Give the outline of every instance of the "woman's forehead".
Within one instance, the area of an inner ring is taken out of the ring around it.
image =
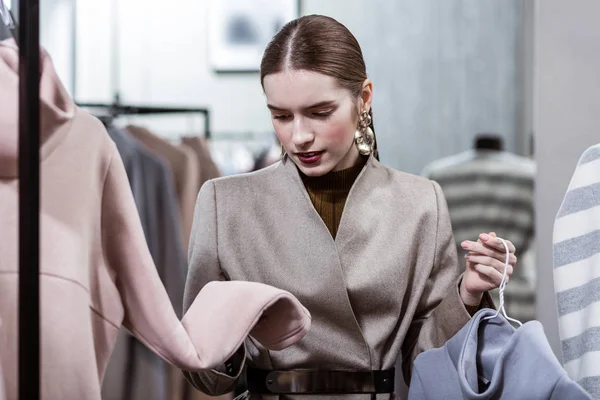
[[[264,88],[268,103],[279,108],[291,109],[294,108],[304,108],[325,101],[334,101],[339,100],[344,96],[345,91],[337,85],[335,78],[324,74],[311,71],[299,70],[285,70],[281,72],[267,75],[264,79]]]

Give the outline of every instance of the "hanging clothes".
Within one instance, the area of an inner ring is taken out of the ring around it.
[[[183,240],[185,250],[187,251],[193,218],[194,207],[198,191],[197,184],[198,186],[200,168],[197,158],[192,149],[185,145],[173,145],[166,140],[155,135],[145,128],[136,126],[128,126],[126,129],[138,140],[152,152],[164,158],[169,164],[171,168],[176,189],[180,210],[182,224]]]
[[[180,217],[171,171],[166,163],[143,146],[126,131],[112,126],[108,129],[109,135],[116,145],[124,164],[150,252],[177,316],[181,317],[181,302],[187,269]],[[121,330],[113,354],[108,366],[102,390],[102,400],[163,400],[170,399],[181,400],[182,396],[180,388],[183,382],[179,371],[162,360],[126,331]]]
[[[181,369],[198,371],[215,367],[231,357],[248,335],[272,349],[282,349],[303,338],[310,326],[310,313],[289,293],[265,285],[242,282],[218,282],[199,294],[181,321],[176,316],[149,252],[123,164],[114,144],[99,121],[75,105],[57,76],[49,56],[43,49],[41,56],[40,97],[41,123],[40,138],[41,197],[40,212],[40,300],[41,368],[41,400],[100,400],[100,386],[120,328],[122,324],[156,354]],[[4,325],[0,337],[0,368],[4,372],[7,400],[17,399],[18,343],[18,167],[18,50],[0,43],[0,186],[0,317]]]
[[[507,286],[505,294],[508,313],[519,320],[526,321],[535,319],[536,292],[535,287],[535,259],[531,257],[531,251],[534,240],[534,194],[535,164],[532,160],[504,151],[484,149],[473,149],[432,162],[423,170],[422,175],[439,183],[447,200],[458,255],[465,254],[460,245],[465,240],[475,237],[481,232],[494,232],[500,237],[509,237],[519,251],[520,262],[511,279],[511,285]],[[490,293],[498,303],[498,289]],[[529,257],[520,257],[526,253]]]
[[[12,35],[10,31],[2,21],[1,17],[0,20],[0,40],[3,40],[8,39],[12,37]]]
[[[600,143],[585,150],[580,158],[554,223],[553,244],[554,284],[559,318],[558,322],[564,360],[564,366],[570,377],[578,382],[596,399],[600,399]]]
[[[160,276],[166,288],[177,315],[181,317],[182,309],[181,303],[187,272],[187,263],[181,225],[181,221],[172,173],[166,162],[147,149],[131,136],[128,131],[113,128],[108,130],[110,136],[122,157],[137,208],[139,213],[147,243]]]
[[[208,180],[223,176],[212,158],[208,144],[205,138],[201,137],[183,137],[181,142],[191,148],[195,153],[199,161],[200,171],[198,189]]]
[[[0,362],[0,400],[6,400],[6,395],[4,381],[4,376],[2,370],[2,366]],[[0,342],[2,342],[3,330],[1,318],[0,320]],[[0,354],[0,359],[2,359],[2,357]],[[1,353],[2,349],[0,349]]]
[[[419,355],[415,361],[409,392],[409,400],[488,400],[593,400],[576,382],[570,380],[551,350],[541,324],[537,321],[529,321],[516,330],[501,314],[492,320],[485,321],[484,319],[495,315],[497,311],[490,309],[482,309],[453,337],[441,348],[429,350]]]

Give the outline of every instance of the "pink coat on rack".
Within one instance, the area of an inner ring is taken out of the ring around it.
[[[6,399],[5,395],[4,380],[4,374],[3,376],[1,365],[0,366],[0,400],[4,400]],[[0,338],[2,335],[2,322],[0,319]]]
[[[309,331],[310,314],[290,293],[266,285],[246,282],[215,282],[201,291],[180,323],[176,316],[150,256],[124,168],[118,152],[99,121],[76,107],[57,77],[49,56],[42,50],[41,103],[42,124],[41,135],[40,283],[41,287],[41,383],[42,399],[99,400],[101,382],[119,330],[122,324],[155,353],[181,369],[198,371],[218,366],[231,356],[249,334],[269,349],[282,349],[300,340]],[[0,44],[0,316],[3,323],[0,339],[0,368],[3,372],[7,400],[17,399],[18,343],[18,169],[18,121],[18,51],[11,40]]]

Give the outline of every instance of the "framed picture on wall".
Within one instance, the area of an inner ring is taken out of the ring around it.
[[[301,0],[209,0],[208,24],[209,54],[209,59],[212,69],[218,72],[258,72],[263,53],[265,48],[275,34],[288,22],[300,16],[301,10]]]

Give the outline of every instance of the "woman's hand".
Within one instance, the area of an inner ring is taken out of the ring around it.
[[[466,241],[462,242],[462,248],[470,252],[464,256],[467,260],[465,273],[464,273],[460,288],[460,294],[464,304],[472,306],[479,305],[484,293],[500,286],[504,272],[506,257],[506,249],[493,232],[488,234],[482,233],[476,242]],[[510,252],[509,265],[507,269],[507,280],[512,275],[514,267],[517,261],[515,254],[516,248],[510,241],[505,240]]]

